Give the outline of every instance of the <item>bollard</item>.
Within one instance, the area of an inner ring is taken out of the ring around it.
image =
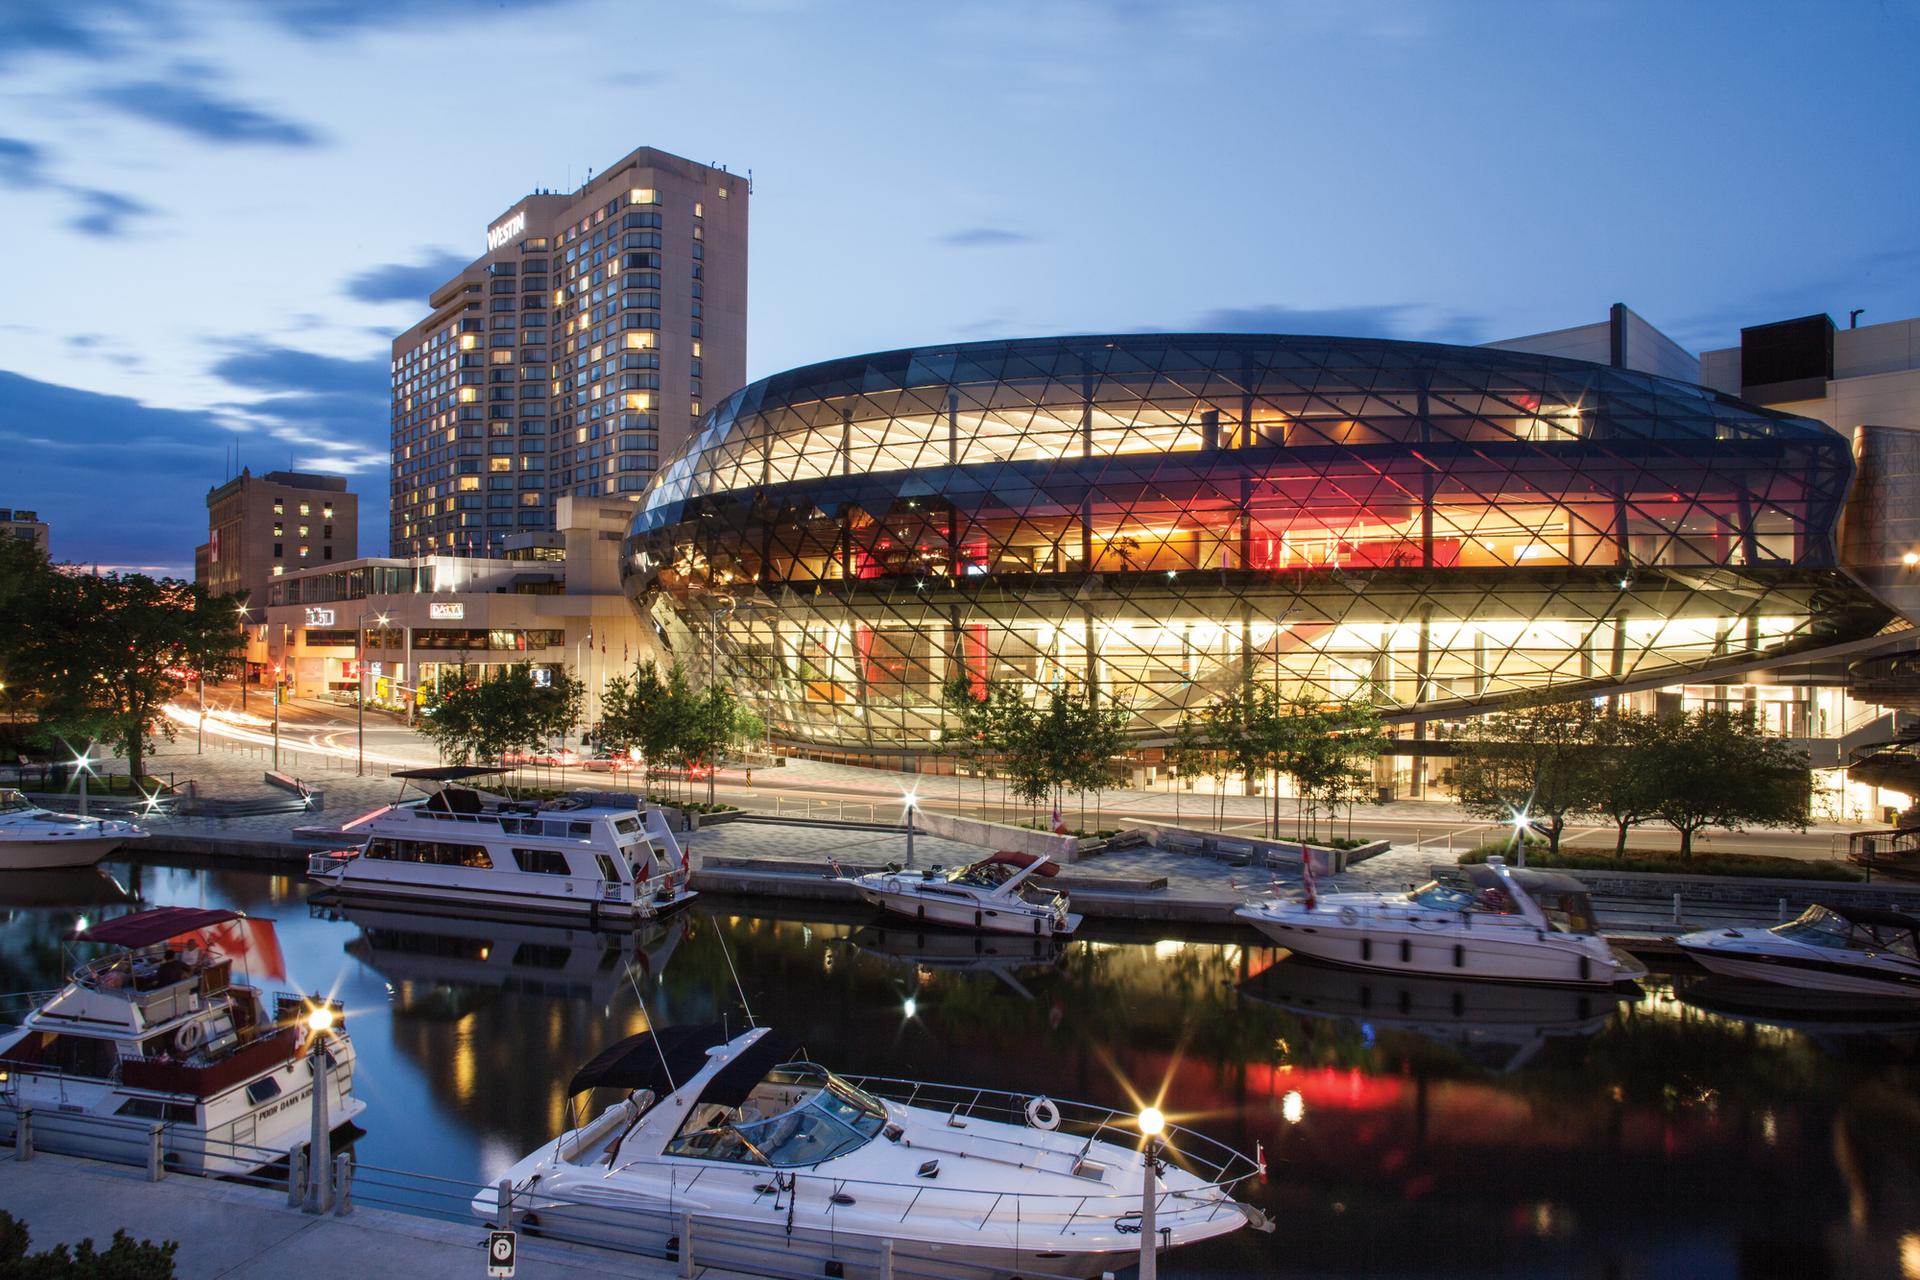
[[[691,1212],[682,1212],[681,1217],[681,1231],[679,1251],[682,1277],[690,1278],[695,1275],[693,1256],[693,1216]]]
[[[307,1171],[307,1149],[304,1144],[290,1152],[288,1171],[288,1207],[299,1209],[304,1201],[304,1194]]]
[[[510,1230],[513,1224],[512,1211],[513,1188],[510,1180],[503,1177],[496,1186],[496,1216],[499,1229]]]
[[[1682,916],[1682,894],[1676,891],[1673,895],[1673,900],[1672,919],[1674,924],[1681,924]]]
[[[1777,910],[1777,921],[1785,921],[1787,918],[1787,906],[1786,899],[1783,897],[1778,899]]]
[[[163,1125],[156,1122],[149,1125],[148,1132],[147,1177],[149,1181],[160,1181],[165,1177]]]
[[[336,1216],[346,1216],[352,1212],[352,1186],[353,1162],[350,1153],[343,1152],[336,1155],[334,1159],[334,1176],[335,1212]]]
[[[893,1241],[890,1237],[881,1241],[879,1280],[894,1280],[894,1256]]]
[[[33,1110],[30,1106],[20,1109],[18,1120],[18,1127],[16,1131],[16,1159],[20,1162],[30,1161],[34,1155],[33,1132]]]

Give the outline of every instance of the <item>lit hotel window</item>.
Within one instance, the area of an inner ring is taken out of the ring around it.
[[[273,505],[273,513],[277,515],[284,515],[284,502],[280,500],[276,500]]]
[[[302,502],[299,506],[299,514],[303,517],[310,515],[310,504]]]
[[[282,575],[284,571],[284,566],[277,564],[272,567],[271,575],[276,577]]]
[[[306,545],[299,546],[299,558],[308,558],[311,549]]]

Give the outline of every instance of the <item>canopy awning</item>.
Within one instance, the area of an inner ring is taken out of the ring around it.
[[[575,1073],[569,1086],[569,1096],[594,1088],[649,1089],[662,1099],[706,1067],[710,1050],[727,1044],[727,1030],[719,1023],[658,1029],[625,1038],[602,1051]],[[769,1029],[718,1071],[701,1095],[703,1100],[725,1106],[739,1105],[771,1068],[789,1057],[794,1042]]]
[[[155,945],[184,934],[243,917],[243,913],[226,909],[208,909],[181,907],[162,907],[121,916],[65,935],[68,941],[94,942],[133,948]]]

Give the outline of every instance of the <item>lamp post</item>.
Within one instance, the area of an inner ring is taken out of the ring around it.
[[[914,867],[914,837],[915,831],[914,816],[917,803],[917,792],[908,792],[904,798],[904,807],[906,834],[906,866],[910,868]]]
[[[329,1005],[323,1003],[311,1010],[306,1019],[306,1025],[310,1033],[308,1060],[312,1085],[312,1103],[307,1186],[303,1206],[305,1213],[326,1214],[332,1206],[329,1103],[327,1096],[329,1068],[326,1040],[334,1025],[334,1015]]]
[[[244,713],[247,707],[248,686],[250,682],[250,656],[248,646],[247,628],[250,623],[249,607],[243,604],[236,607],[242,636],[242,659],[240,669],[241,697],[241,709]]]
[[[357,775],[364,776],[364,707],[367,687],[366,676],[366,659],[365,620],[373,616],[381,625],[384,630],[388,623],[388,615],[372,611],[363,611],[357,621],[358,645],[356,657],[357,695]]]
[[[1157,1280],[1157,1231],[1156,1227],[1157,1165],[1160,1152],[1163,1148],[1164,1116],[1158,1108],[1149,1106],[1140,1111],[1136,1121],[1145,1140],[1143,1148],[1143,1178],[1141,1224],[1141,1249],[1138,1270],[1139,1280]]]

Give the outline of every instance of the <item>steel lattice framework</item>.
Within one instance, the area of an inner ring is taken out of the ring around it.
[[[1642,373],[1526,353],[1380,340],[1279,336],[1149,334],[1007,341],[894,351],[804,367],[754,383],[715,408],[642,500],[622,561],[628,591],[673,651],[702,670],[710,663],[763,714],[776,738],[859,751],[924,750],[941,736],[941,687],[956,678],[1088,687],[1133,709],[1142,740],[1153,741],[1189,709],[1248,677],[1315,698],[1372,689],[1397,707],[1436,717],[1540,686],[1599,689],[1670,672],[1675,678],[1874,633],[1890,615],[1836,567],[1834,529],[1854,469],[1847,440],[1826,425]]]

